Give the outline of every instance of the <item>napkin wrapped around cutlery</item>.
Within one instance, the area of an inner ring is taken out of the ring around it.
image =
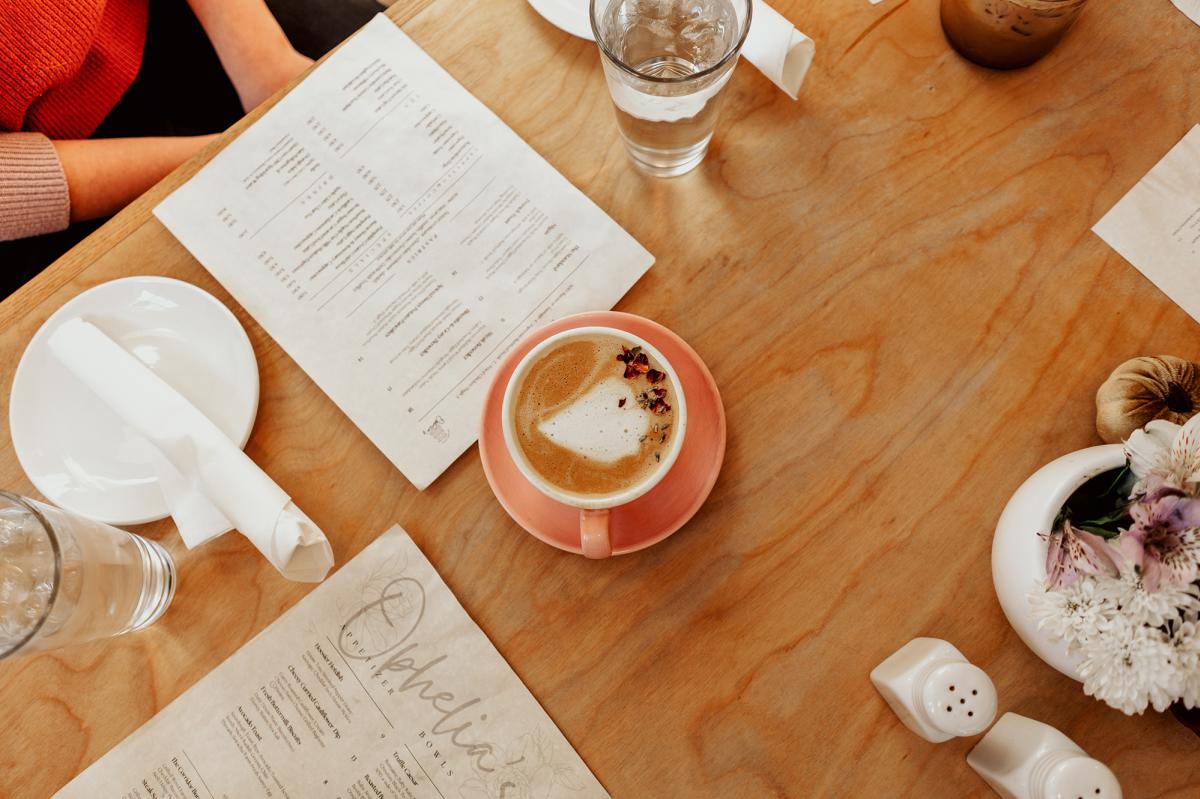
[[[798,97],[799,90],[815,55],[815,43],[797,29],[775,9],[760,0],[753,0],[751,26],[741,52],[744,57],[794,100]]]
[[[332,550],[324,533],[291,501],[289,496],[194,405],[94,325],[77,317],[59,325],[48,341],[51,351],[74,375],[127,424],[147,439],[149,456],[158,473],[162,490],[185,544],[191,548],[234,528],[246,536],[286,579],[313,583],[323,580],[333,563]]]

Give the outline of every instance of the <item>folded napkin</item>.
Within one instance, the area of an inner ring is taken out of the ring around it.
[[[751,27],[743,46],[741,54],[774,83],[793,99],[797,98],[800,88],[815,55],[815,42],[794,28],[790,22],[777,11],[761,0],[753,0]]]
[[[290,499],[288,495],[199,410],[161,378],[90,323],[76,317],[62,324],[49,338],[49,348],[61,362],[127,424],[147,439],[147,452],[158,473],[162,490],[185,544],[191,548],[236,527],[289,580],[321,582],[333,564],[332,550],[324,534]]]

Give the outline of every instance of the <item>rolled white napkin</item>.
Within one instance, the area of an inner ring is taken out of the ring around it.
[[[743,46],[741,54],[774,83],[794,100],[797,96],[815,54],[815,43],[797,29],[781,14],[761,0],[753,0],[751,27]]]
[[[332,550],[323,532],[291,501],[288,495],[194,405],[95,326],[77,317],[62,324],[49,338],[49,348],[61,362],[127,424],[146,438],[150,458],[159,474],[161,489],[186,545],[191,548],[234,528],[244,534],[288,580],[321,582],[333,564]]]

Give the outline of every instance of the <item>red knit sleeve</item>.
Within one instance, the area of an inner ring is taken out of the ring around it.
[[[41,132],[54,139],[86,138],[97,128],[132,83],[140,69],[148,18],[150,0],[0,0],[0,130],[25,130]]]
[[[71,79],[82,66],[92,45],[104,11],[105,0],[0,0],[0,129],[14,131],[22,129],[28,107],[49,89]]]

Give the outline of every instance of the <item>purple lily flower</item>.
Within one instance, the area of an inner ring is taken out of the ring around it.
[[[1061,527],[1047,535],[1046,586],[1048,590],[1058,590],[1074,584],[1081,574],[1116,576],[1119,571],[1111,546],[1103,537],[1075,527],[1068,521],[1064,521]]]
[[[1140,569],[1147,592],[1156,592],[1162,581],[1182,585],[1195,581],[1200,573],[1200,500],[1185,496],[1169,487],[1163,487],[1130,506],[1130,514],[1134,523],[1128,530],[1122,531],[1119,540],[1119,549],[1125,558]]]

